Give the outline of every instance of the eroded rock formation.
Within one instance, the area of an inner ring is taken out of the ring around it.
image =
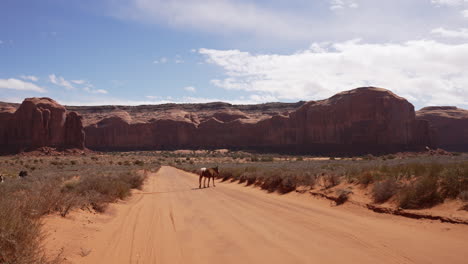
[[[16,111],[11,107],[1,109],[0,118],[0,140],[1,152],[14,152],[31,150],[43,147],[70,148],[84,148],[84,134],[81,119],[77,113],[69,112],[62,106],[50,98],[26,98]]]
[[[4,150],[15,151],[28,150],[44,146],[57,147],[81,148],[85,147],[96,150],[145,150],[222,148],[337,155],[394,152],[401,151],[423,150],[427,146],[434,147],[434,135],[427,120],[416,117],[413,105],[406,100],[385,89],[366,87],[340,93],[326,100],[294,103],[274,103],[255,105],[232,105],[218,102],[206,104],[177,104],[134,106],[63,107],[49,98],[28,98],[20,105],[0,103],[0,145]]]
[[[426,146],[433,146],[432,135],[426,120],[416,120],[414,108],[408,101],[384,89],[368,87],[356,89],[340,93],[326,100],[303,103],[295,109],[286,108],[275,111],[256,111],[254,115],[245,109],[220,103],[212,112],[200,108],[195,111],[181,107],[176,107],[162,111],[148,120],[142,120],[142,113],[135,118],[130,115],[124,115],[119,111],[114,115],[107,114],[106,118],[85,127],[87,148],[106,150],[210,148],[251,149],[322,154],[349,154],[380,153],[415,150],[422,150]]]
[[[468,110],[458,108],[449,106],[435,106],[431,107],[426,107],[416,112],[418,120],[427,120],[435,131],[437,138],[438,147],[451,151],[468,151]]]

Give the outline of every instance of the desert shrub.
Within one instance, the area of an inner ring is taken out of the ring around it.
[[[375,158],[376,157],[371,154],[369,154],[362,157],[363,160],[374,160]]]
[[[463,201],[468,202],[468,191],[463,191],[459,194],[458,198],[462,200]]]
[[[357,179],[359,184],[367,186],[368,185],[374,182],[374,176],[371,171],[366,171],[357,177],[359,178]]]
[[[303,161],[303,157],[299,156],[301,157],[297,157],[296,160],[297,161]]]
[[[392,178],[377,182],[375,183],[372,189],[372,195],[374,202],[378,203],[382,203],[387,201],[389,199],[396,194],[398,188],[398,184],[394,178]]]
[[[124,182],[128,183],[132,189],[141,189],[145,180],[145,176],[142,174],[140,174],[132,172],[126,172],[128,173],[123,173],[119,175],[119,179]]]
[[[324,184],[324,188],[327,189],[331,188],[338,185],[339,184],[341,179],[340,179],[339,175],[338,175],[334,173],[329,172],[328,174],[322,175]]]
[[[140,160],[136,160],[135,162],[134,160],[134,165],[143,166],[144,165],[144,161]]]
[[[273,160],[274,160],[272,156],[263,156],[265,157],[261,157],[260,161],[265,162],[273,162]]]
[[[353,192],[351,190],[347,189],[339,189],[337,190],[336,191],[337,197],[335,203],[336,201],[336,205],[340,205],[345,203],[349,199],[349,195]]]
[[[282,177],[281,183],[278,187],[279,192],[283,194],[291,192],[295,190],[296,189],[296,185],[295,180],[291,177],[284,177],[283,179]]]
[[[275,174],[268,177],[266,177],[261,185],[261,188],[268,191],[268,192],[272,192],[276,191],[281,184],[282,183],[282,179],[279,175]]]
[[[252,156],[251,158],[251,162],[258,162],[259,160],[260,159],[256,156]]]
[[[309,172],[301,172],[300,174],[299,172],[296,178],[296,186],[308,186],[312,187],[315,186],[317,177],[313,173]]]
[[[36,206],[38,205],[36,197],[31,196],[27,191],[27,187],[19,185],[15,182],[2,184],[0,191],[1,196],[0,203],[0,263],[54,263],[58,263],[56,259],[51,260],[46,258],[42,251],[42,244],[43,234],[41,231],[40,215],[37,214]]]
[[[76,165],[77,163],[77,161],[73,160],[71,160],[70,163],[72,165]]]
[[[464,191],[468,191],[468,170],[461,166],[452,166],[444,169],[440,174],[440,189],[441,195],[445,198],[454,198],[458,197],[460,193]]]
[[[407,186],[400,191],[399,196],[399,206],[404,209],[415,209],[426,208],[434,206],[442,201],[442,197],[438,191],[437,178],[429,176],[424,176],[419,179],[414,183]]]

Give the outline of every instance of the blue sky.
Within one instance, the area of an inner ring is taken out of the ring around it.
[[[468,0],[291,0],[287,1],[243,0],[93,0],[1,0],[0,5],[0,101],[20,102],[25,97],[48,96],[64,104],[83,105],[116,104],[147,104],[169,102],[192,102],[225,101],[236,103],[258,103],[272,101],[291,101],[324,99],[340,91],[368,85],[384,87],[408,99],[418,108],[428,105],[454,105],[468,109]]]

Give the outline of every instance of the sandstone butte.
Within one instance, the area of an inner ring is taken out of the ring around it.
[[[418,119],[428,120],[435,131],[436,138],[436,142],[439,147],[449,151],[457,151],[464,152],[468,151],[468,110],[458,108],[451,106],[434,106],[432,107],[427,107],[423,108],[416,113]]]
[[[204,104],[178,104],[127,106],[62,106],[48,98],[28,98],[21,104],[0,103],[0,146],[2,152],[14,152],[31,150],[44,146],[62,148],[86,148],[103,151],[132,150],[209,149],[220,148],[335,155],[398,152],[399,151],[419,151],[427,147],[446,146],[460,151],[468,149],[467,125],[468,119],[466,110],[444,107],[433,107],[425,108],[416,113],[413,105],[406,100],[385,89],[370,87],[365,87],[339,93],[325,100],[293,103],[271,103],[255,105],[233,105],[219,102]]]

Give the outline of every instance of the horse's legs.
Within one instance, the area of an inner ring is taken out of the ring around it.
[[[200,173],[199,180],[199,190],[201,187],[201,182],[203,177]]]
[[[206,178],[208,177],[204,177],[203,182],[204,186],[202,187],[206,188]]]
[[[217,187],[215,185],[215,177],[213,175],[213,187]]]
[[[208,177],[208,187],[209,189],[210,179],[211,177]]]

